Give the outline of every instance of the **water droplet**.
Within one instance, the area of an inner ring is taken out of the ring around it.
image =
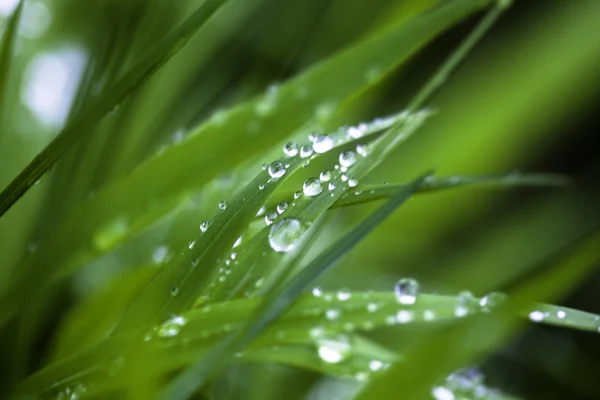
[[[321,154],[326,152],[332,149],[334,145],[333,139],[330,137],[326,135],[321,135],[317,136],[313,143],[313,150],[317,153]]]
[[[225,210],[227,207],[227,202],[224,200],[223,200],[219,202],[218,206],[221,210]]]
[[[448,388],[441,386],[437,386],[433,388],[431,393],[435,400],[455,400],[455,397],[453,393]]]
[[[357,127],[351,127],[347,130],[349,136],[355,139],[362,137],[364,132],[360,129]]]
[[[194,241],[190,241],[188,244],[188,247],[191,251],[195,246],[196,242],[193,240]]]
[[[410,322],[414,319],[414,315],[412,311],[406,310],[399,310],[396,316],[397,322],[402,324]]]
[[[345,301],[351,298],[351,293],[346,289],[341,289],[337,294],[337,296],[338,300],[343,301]]]
[[[435,312],[432,310],[425,310],[423,314],[423,319],[427,321],[431,321],[435,319]]]
[[[322,171],[319,177],[320,181],[325,182],[327,182],[331,180],[331,177],[332,175],[330,171]]]
[[[263,184],[259,184],[258,188],[259,190],[263,190],[265,187],[265,185]]]
[[[341,180],[344,182],[348,181],[349,178],[348,175],[344,174],[341,175]]]
[[[320,287],[316,287],[312,289],[312,293],[314,297],[321,297],[322,295],[322,289]]]
[[[232,252],[230,256],[233,261],[237,256],[237,252]]]
[[[270,225],[277,219],[278,215],[276,212],[270,212],[265,215],[265,223],[268,225]]]
[[[170,293],[172,297],[176,297],[179,293],[179,288],[177,287],[173,287],[170,292]]]
[[[168,251],[169,251],[168,247],[164,246],[158,246],[154,251],[152,255],[152,258],[153,262],[159,264],[165,261],[168,255]]]
[[[541,322],[545,319],[545,315],[542,311],[536,310],[534,311],[532,311],[529,315],[529,319],[534,322]]]
[[[394,289],[395,293],[397,299],[400,304],[408,305],[412,305],[416,302],[420,287],[418,282],[416,280],[409,278],[403,278],[397,282]]]
[[[274,251],[279,252],[286,253],[292,250],[295,246],[300,238],[304,234],[305,230],[301,223],[296,219],[285,219],[278,222],[271,227],[269,234],[269,242],[270,246]]]
[[[474,311],[474,306],[476,305],[476,301],[474,297],[471,292],[467,291],[463,291],[458,294],[457,303],[454,310],[454,315],[457,317],[463,317]]]
[[[297,191],[295,192],[293,197],[297,200],[298,199],[302,196],[302,192],[301,191]]]
[[[356,148],[356,152],[363,157],[367,157],[368,153],[367,146],[362,144],[358,144]]]
[[[325,362],[334,364],[339,363],[347,359],[351,354],[351,346],[349,338],[345,335],[339,335],[334,337],[324,337],[317,339],[318,353],[319,357]]]
[[[330,191],[334,191],[336,188],[336,184],[334,182],[330,182],[328,185],[328,190]]]
[[[271,177],[275,179],[277,179],[281,177],[286,173],[286,169],[284,164],[282,162],[278,161],[274,161],[274,162],[270,164],[268,168],[268,172]]]
[[[262,164],[262,170],[266,170],[268,167],[268,165],[266,164]]]
[[[300,156],[301,158],[305,158],[310,157],[313,153],[313,149],[312,147],[308,145],[305,145],[301,147],[300,152]]]
[[[563,310],[558,310],[556,313],[557,318],[562,320],[566,318],[566,312]]]
[[[346,167],[346,168],[350,167],[356,163],[356,153],[352,151],[345,151],[339,154],[339,162],[342,167]]]
[[[334,320],[338,319],[340,315],[340,311],[337,309],[327,309],[325,313],[325,317],[329,320]]]
[[[277,205],[277,212],[280,214],[284,213],[288,208],[288,206],[289,206],[287,202],[282,202]]]
[[[481,298],[479,303],[482,312],[489,313],[495,308],[502,304],[506,299],[506,294],[499,292],[491,292]]]
[[[181,316],[176,316],[164,322],[156,331],[157,336],[164,338],[177,336],[180,332],[181,328],[187,323],[187,320]]]
[[[353,178],[348,180],[348,186],[351,187],[356,187],[358,184],[358,180]]]
[[[377,311],[378,307],[379,306],[375,303],[370,303],[367,305],[367,309],[369,312],[373,312]]]
[[[293,157],[297,155],[299,151],[298,146],[295,142],[291,141],[285,144],[283,148],[284,154],[289,157]]]
[[[308,178],[310,179],[306,180],[303,186],[303,193],[307,196],[316,196],[322,193],[323,189],[322,185],[319,179],[315,178]]]
[[[381,361],[377,360],[371,360],[369,364],[369,369],[372,371],[378,371],[382,369],[384,364]]]

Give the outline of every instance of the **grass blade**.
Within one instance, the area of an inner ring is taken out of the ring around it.
[[[0,44],[0,123],[4,118],[5,109],[4,104],[6,94],[6,89],[8,82],[12,61],[13,51],[24,4],[25,0],[20,0],[17,6],[10,17],[4,30]]]
[[[28,191],[81,137],[81,133],[86,131],[97,123],[133,91],[140,86],[158,69],[183,47],[191,37],[202,25],[226,0],[206,0],[197,11],[154,47],[148,55],[138,63],[113,85],[106,94],[92,104],[62,130],[50,144],[35,157],[32,161],[0,194],[0,218],[4,215],[16,201]]]

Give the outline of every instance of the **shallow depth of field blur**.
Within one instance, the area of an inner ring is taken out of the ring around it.
[[[101,342],[103,321],[110,321],[113,300],[118,314],[133,294],[103,298],[106,315],[89,316],[76,327],[83,305],[115,286],[140,285],[139,274],[153,275],[174,250],[167,244],[181,242],[198,233],[198,223],[219,213],[218,200],[231,200],[261,169],[249,169],[273,161],[274,149],[307,123],[326,132],[400,112],[493,5],[481,8],[423,44],[403,63],[381,71],[375,58],[362,86],[342,99],[328,99],[325,89],[315,91],[322,98],[308,119],[297,120],[294,103],[264,111],[295,120],[293,128],[251,121],[196,145],[193,166],[172,157],[130,193],[147,206],[134,224],[119,212],[120,202],[90,205],[97,193],[125,191],[128,176],[174,146],[188,146],[188,137],[197,127],[276,87],[365,40],[455,0],[227,0],[177,53],[91,127],[79,130],[80,138],[41,179],[0,218],[0,398],[76,399],[90,394],[50,390],[30,393],[19,383],[72,351],[60,335],[89,332],[91,348]],[[416,195],[378,226],[312,286],[336,293],[393,292],[397,280],[408,277],[418,281],[421,293],[454,296],[468,290],[477,298],[493,291],[508,291],[528,279],[537,265],[600,223],[600,140],[598,136],[600,88],[600,2],[593,0],[515,1],[426,105],[433,115],[405,142],[396,148],[359,185],[408,182],[432,168],[437,177],[542,173],[569,175],[569,185],[558,187],[467,187]],[[0,58],[0,190],[4,189],[79,114],[112,89],[114,84],[202,4],[200,0],[26,0],[10,58]],[[476,367],[485,377],[485,385],[515,399],[600,399],[600,333],[532,323],[525,318],[507,339],[465,360],[463,367]],[[267,358],[226,365],[195,393],[195,398],[312,400],[368,398],[370,379],[341,375]],[[372,202],[328,210],[319,238],[306,250],[305,263],[355,226],[383,203]],[[376,328],[363,336],[400,354],[407,352],[419,336],[438,338],[434,333],[454,322],[430,322]],[[592,271],[558,296],[534,300],[600,314],[600,274]],[[153,398],[187,367],[181,367],[151,379],[123,377],[125,391],[99,391],[94,398]],[[324,168],[318,159],[285,184],[290,192]],[[3,35],[18,0],[0,0],[0,31]],[[476,394],[451,394],[427,390],[427,397],[440,400],[477,399]],[[444,350],[413,367],[424,372],[431,361],[445,358]],[[403,399],[402,388],[389,388],[384,398]],[[185,180],[187,187],[171,199],[168,191]],[[155,199],[152,188],[160,181],[165,192]],[[54,271],[61,276],[50,284],[43,283]],[[105,230],[89,233],[88,224]],[[254,233],[265,226],[253,221]],[[347,79],[341,67],[338,79]]]

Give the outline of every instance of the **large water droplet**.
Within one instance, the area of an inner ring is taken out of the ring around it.
[[[298,146],[295,142],[291,141],[285,144],[283,148],[284,154],[289,157],[293,157],[297,155],[299,151]]]
[[[319,357],[325,362],[334,364],[342,362],[350,357],[352,349],[350,341],[346,335],[340,335],[333,337],[324,337],[317,339],[318,353]]]
[[[413,279],[409,278],[403,278],[397,282],[394,289],[396,297],[399,303],[406,305],[411,305],[416,302],[420,287],[417,281]]]
[[[332,149],[334,145],[333,139],[330,137],[326,135],[319,135],[321,136],[317,136],[313,143],[313,148],[315,152],[320,154],[328,151]]]
[[[303,186],[303,193],[307,196],[316,196],[322,193],[323,189],[322,185],[319,179],[315,178],[308,178],[310,179],[306,180]]]
[[[188,322],[185,318],[181,316],[175,316],[165,322],[156,330],[157,336],[165,338],[168,337],[173,337],[179,334],[181,328]]]
[[[301,147],[300,152],[300,156],[301,158],[305,158],[310,157],[313,153],[313,149],[312,147],[308,145],[305,145]]]
[[[268,168],[268,172],[271,177],[275,179],[277,179],[281,177],[286,173],[286,169],[284,164],[282,162],[278,161],[274,161],[274,162],[270,164]]]
[[[356,153],[352,151],[345,151],[339,154],[339,162],[342,167],[346,167],[346,168],[350,167],[356,163]]]
[[[269,242],[270,246],[275,252],[286,253],[290,251],[294,248],[298,241],[305,231],[300,221],[296,219],[285,219],[278,222],[271,227],[269,234]]]

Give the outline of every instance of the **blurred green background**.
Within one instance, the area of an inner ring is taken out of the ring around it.
[[[477,296],[508,286],[525,273],[526,268],[600,221],[600,161],[597,111],[600,98],[600,4],[597,0],[517,1],[429,105],[437,114],[368,178],[368,183],[403,182],[433,167],[438,175],[503,173],[508,171],[568,173],[574,180],[568,188],[491,190],[471,188],[425,195],[413,200],[375,231],[319,283],[326,289],[389,290],[401,276],[417,277],[424,291],[448,294],[470,289]],[[49,174],[0,219],[0,293],[6,293],[24,261],[76,207],[165,148],[181,142],[192,129],[217,112],[261,93],[270,85],[287,80],[356,41],[379,32],[437,3],[433,0],[305,0],[301,1],[231,0],[212,17],[187,46],[105,118],[58,163]],[[0,114],[0,187],[5,187],[71,118],[103,92],[199,4],[191,0],[27,0]],[[491,357],[483,366],[491,384],[529,399],[591,399],[600,360],[600,341],[596,335],[535,326]],[[183,202],[130,242],[94,260],[57,289],[45,311],[45,322],[35,342],[31,364],[38,365],[47,355],[58,326],[72,306],[117,277],[149,263],[187,203]],[[342,104],[325,126],[348,125],[399,111],[481,17],[479,13],[440,36],[399,69],[385,72],[385,78]],[[278,365],[262,365],[258,368],[235,367],[213,388],[224,398],[343,399],[353,384]],[[600,278],[597,273],[560,304],[600,314]],[[323,237],[333,239],[374,208],[376,204],[335,210]],[[228,145],[245,160],[267,159],[271,142],[265,143],[265,153],[247,154],[233,142]],[[0,0],[0,30],[16,1]],[[390,344],[402,338],[394,332],[377,333]],[[218,172],[221,184],[239,165]],[[4,371],[10,371],[10,356],[2,352]],[[1,336],[9,338],[15,333],[5,328]],[[211,157],[209,147],[196,157]],[[205,170],[189,170],[189,174],[201,176]],[[293,132],[280,132],[281,142]]]

